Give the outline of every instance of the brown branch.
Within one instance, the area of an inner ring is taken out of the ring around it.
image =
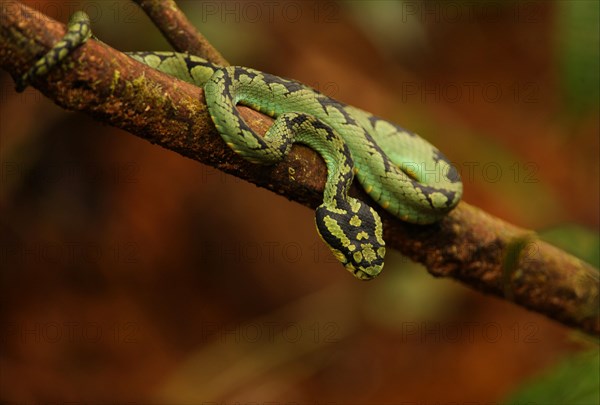
[[[161,146],[244,179],[313,208],[320,203],[326,175],[325,165],[316,153],[302,146],[295,146],[282,163],[268,167],[250,164],[234,154],[224,143],[214,129],[205,107],[202,90],[153,70],[98,42],[91,40],[70,55],[70,61],[32,84],[57,103],[67,109],[82,111]],[[424,264],[432,275],[454,278],[478,290],[509,299],[520,305],[592,334],[600,335],[600,323],[598,307],[598,270],[570,255],[531,236],[532,232],[511,225],[461,201],[457,208],[440,223],[428,226],[410,225],[383,213],[386,243],[414,260]],[[0,60],[3,68],[16,77],[21,74],[59,39],[65,31],[64,26],[46,17],[35,18],[32,10],[18,3],[4,3],[0,14]],[[272,121],[267,117],[241,106],[240,111],[251,127],[263,134]],[[365,193],[355,188],[353,192],[361,198],[369,200]]]
[[[229,66],[228,62],[190,22],[177,6],[174,0],[132,0],[138,4],[151,19],[174,49],[180,52],[187,52],[191,54],[205,58],[209,61],[221,66]]]

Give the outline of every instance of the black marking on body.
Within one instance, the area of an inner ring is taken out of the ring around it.
[[[383,163],[385,172],[391,172],[392,168],[393,167],[398,168],[391,161],[387,155],[383,150],[375,141],[369,133],[363,128],[365,139],[367,139],[371,145],[371,147],[377,151],[382,158]]]
[[[326,131],[326,139],[328,140],[332,140],[335,138],[335,134],[333,128],[320,120],[316,119],[312,122],[313,127],[316,129],[322,129]],[[346,146],[345,142],[344,141],[344,146]]]
[[[232,78],[228,72],[225,68],[221,68],[221,69],[223,73],[221,77],[222,77],[222,94],[228,99],[233,100],[232,98],[231,87],[233,84]],[[211,89],[211,91],[217,90],[215,89]]]
[[[435,149],[433,158],[434,162],[439,163],[439,161],[445,162],[449,165],[449,169],[445,176],[451,183],[458,183],[462,181],[458,172],[454,166],[439,150]]]
[[[263,73],[264,80],[268,85],[275,84],[279,84],[285,87],[289,94],[301,91],[308,90],[314,91],[314,90],[297,81],[283,78],[267,73]]]
[[[392,125],[399,131],[407,133],[409,136],[414,137],[418,137],[418,135],[414,132],[398,125],[392,122],[387,121]]]
[[[145,58],[149,56],[158,58],[162,64],[165,60],[169,59],[174,56],[174,53],[158,53],[141,51],[139,52],[129,52],[125,54],[140,56],[145,59]]]
[[[328,107],[332,107],[341,113],[345,120],[346,124],[350,125],[359,126],[354,118],[346,109],[346,105],[336,100],[326,96],[322,95],[316,99],[322,107],[325,113],[329,114]]]
[[[379,118],[373,115],[369,115],[368,119],[373,128],[374,129],[375,129],[377,124],[380,120]]]
[[[186,54],[182,54],[184,60],[188,71],[190,75],[194,68],[195,68],[199,66],[207,67],[213,69],[219,68],[217,66],[201,58],[193,56],[193,55]]]
[[[456,192],[448,190],[437,188],[430,186],[414,181],[412,183],[414,187],[420,190],[423,194],[431,207],[434,211],[438,211],[440,209],[433,206],[433,202],[431,199],[431,195],[434,193],[439,193],[444,195],[447,199],[444,205],[449,208],[453,206],[453,202],[456,195]]]
[[[308,121],[309,119],[308,115],[304,114],[299,114],[292,118],[293,119],[286,118],[287,125],[290,127],[297,126],[299,126]]]
[[[461,178],[457,170],[454,166],[455,165],[450,164],[448,172],[446,174],[446,178],[452,183],[459,183],[461,182]]]
[[[268,149],[268,146],[263,137],[256,134],[254,130],[249,127],[247,123],[243,120],[238,111],[234,107],[234,113],[238,119],[240,131],[239,129],[239,136],[241,137],[245,136],[243,134],[247,131],[252,134],[254,138],[258,141],[259,146],[255,147],[251,147],[247,146],[249,149],[256,150]]]
[[[390,121],[388,121],[380,117],[373,115],[369,114],[369,115],[368,119],[374,130],[376,129],[377,123],[381,121],[391,125],[395,128],[397,132],[404,132],[408,134],[409,136],[413,137],[417,137],[418,135],[412,131],[411,131],[400,126]]]
[[[233,72],[233,80],[239,82],[241,82],[241,77],[243,76],[247,76],[252,81],[257,77],[261,76],[259,72],[249,69],[242,67],[234,67]]]

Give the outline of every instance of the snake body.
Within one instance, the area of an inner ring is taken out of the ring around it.
[[[371,279],[381,272],[384,263],[385,247],[381,220],[377,212],[367,204],[347,195],[355,174],[364,189],[381,207],[402,220],[418,224],[428,224],[438,221],[457,205],[462,195],[462,185],[459,174],[450,162],[439,150],[417,135],[394,124],[357,108],[344,104],[296,81],[286,79],[248,68],[235,66],[221,67],[197,56],[173,52],[129,52],[128,56],[153,68],[203,88],[209,113],[217,130],[227,145],[244,158],[254,163],[271,164],[282,160],[294,143],[306,144],[320,154],[325,161],[328,171],[322,204],[316,209],[316,223],[318,232],[338,260],[359,279]],[[24,88],[29,80],[44,74],[90,37],[89,21],[85,13],[77,12],[70,20],[67,34],[22,77],[18,86]],[[243,120],[236,109],[238,103],[275,118],[274,124],[263,137],[256,134]]]

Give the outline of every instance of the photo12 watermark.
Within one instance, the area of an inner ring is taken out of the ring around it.
[[[106,243],[74,241],[49,241],[40,240],[36,241],[29,241],[13,244],[0,244],[0,262],[27,265],[52,265],[67,266],[80,265],[85,266],[101,264],[119,264],[132,265],[140,262],[140,251],[139,244],[134,241],[114,241]]]
[[[506,325],[495,322],[424,322],[402,322],[400,330],[400,341],[405,342],[427,344],[468,342],[469,343],[481,342],[488,343],[496,343],[502,340],[508,340],[517,343],[538,343],[541,341],[539,332],[540,328],[536,322],[514,323]]]
[[[494,104],[502,102],[510,102],[514,104],[524,104],[539,103],[541,95],[541,89],[540,84],[532,81],[523,81],[503,83],[492,81],[481,82],[477,81],[443,82],[419,81],[404,81],[400,88],[399,96],[402,103],[414,102],[423,104],[430,103],[446,103],[450,104],[459,103],[471,104],[482,103],[489,103]]]
[[[341,338],[341,327],[337,322],[331,321],[298,322],[262,321],[257,321],[255,322],[247,322],[239,324],[226,324],[215,322],[203,322],[200,324],[201,330],[200,335],[200,339],[204,341],[214,340],[224,343],[254,343],[258,342],[269,343],[286,343],[290,344],[301,343],[333,343],[338,342]]]
[[[401,22],[405,23],[416,19],[423,23],[433,23],[458,24],[471,23],[483,20],[493,22],[532,23],[538,23],[543,20],[544,0],[524,0],[509,2],[501,0],[483,1],[474,0],[458,1],[437,1],[403,0],[401,4]]]
[[[27,321],[25,322],[6,322],[1,324],[2,328],[1,334],[3,343],[12,342],[23,344],[52,344],[75,343],[135,343],[139,342],[141,328],[139,323],[131,321],[108,323],[104,323],[89,321],[38,321]]]
[[[222,23],[273,23],[278,20],[288,23],[297,23],[306,19],[319,23],[335,23],[340,20],[341,10],[339,3],[334,1],[204,1],[197,3],[200,7],[201,24],[216,20]]]
[[[143,12],[133,1],[106,0],[99,0],[95,1],[31,1],[26,3],[29,8],[26,14],[17,6],[16,1],[4,1],[0,3],[0,15],[9,16],[15,16],[26,20],[37,19],[44,19],[51,16],[59,21],[66,23],[73,14],[78,11],[83,11],[88,15],[92,24],[95,24],[101,21],[114,24],[131,24],[141,22],[145,17]]]

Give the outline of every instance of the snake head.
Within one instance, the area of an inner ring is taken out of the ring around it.
[[[385,245],[382,235],[382,222],[376,211],[366,204],[349,196],[346,200],[335,200],[331,203],[324,203],[316,209],[316,223],[318,231],[322,239],[329,247],[336,258],[356,277],[362,280],[370,280],[380,273],[384,265]]]

